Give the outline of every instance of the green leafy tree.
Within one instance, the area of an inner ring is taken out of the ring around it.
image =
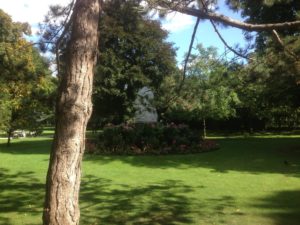
[[[250,119],[265,121],[265,127],[279,127],[284,126],[289,127],[293,127],[297,119],[296,113],[297,114],[299,107],[300,86],[297,83],[297,72],[295,68],[293,70],[293,64],[288,63],[284,60],[284,56],[279,59],[281,53],[276,54],[272,54],[272,58],[257,57],[257,60],[261,60],[259,64],[251,63],[245,66],[240,72],[240,77],[241,81],[237,90],[242,103],[240,108],[241,116],[246,118],[251,123]],[[281,123],[284,119],[288,123]]]
[[[244,106],[251,112],[267,122],[268,126],[277,126],[281,127],[283,125],[282,121],[286,121],[285,126],[293,126],[290,124],[295,124],[298,116],[300,104],[299,98],[300,94],[300,88],[299,84],[300,76],[300,46],[299,29],[294,28],[270,32],[265,31],[255,34],[246,33],[246,37],[251,38],[255,37],[255,50],[252,56],[254,60],[247,65],[244,70],[244,86],[241,93],[245,98],[243,101]],[[227,2],[233,9],[240,10],[248,22],[255,23],[265,23],[289,21],[299,20],[300,2],[296,0],[244,1],[229,0]]]
[[[179,96],[170,108],[168,113],[174,113],[182,117],[192,121],[202,120],[203,124],[203,137],[206,137],[206,119],[210,118],[215,119],[226,119],[235,116],[235,108],[238,103],[239,105],[239,99],[231,84],[232,79],[227,71],[225,62],[219,59],[216,48],[210,47],[205,49],[201,44],[196,47],[198,54],[191,55],[191,58],[187,76],[184,84]]]
[[[23,34],[28,32],[28,28],[26,24],[14,23],[8,15],[1,10],[0,11],[0,67],[1,75],[0,80],[1,96],[0,94],[1,102],[0,106],[3,110],[0,111],[1,124],[1,128],[7,132],[8,136],[8,144],[9,146],[12,133],[17,129],[36,129],[39,123],[38,122],[42,114],[48,113],[52,110],[47,101],[54,91],[55,87],[54,78],[51,77],[46,60],[41,57],[36,49],[33,48],[30,43],[23,38]]]
[[[104,12],[100,18],[99,29],[103,32],[99,40],[99,57],[95,76],[93,102],[94,102],[93,121],[97,121],[101,120],[119,122],[130,119],[133,115],[135,110],[133,103],[140,88],[147,86],[152,89],[156,96],[164,79],[170,76],[176,70],[175,51],[170,43],[166,42],[167,32],[162,29],[159,22],[152,20],[147,16],[147,12],[142,10],[140,6],[140,1],[132,0],[128,1],[114,0],[104,2]]]

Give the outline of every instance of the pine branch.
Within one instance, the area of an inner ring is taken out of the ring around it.
[[[273,37],[278,44],[280,45],[283,50],[291,56],[297,61],[299,60],[299,58],[294,52],[287,48],[281,39],[279,35],[275,29],[272,30]]]
[[[161,111],[165,112],[170,106],[171,103],[178,98],[181,91],[183,87],[186,77],[187,67],[189,59],[193,46],[195,38],[199,23],[200,23],[200,19],[198,17],[194,27],[192,37],[190,43],[189,48],[185,61],[184,66],[182,79],[176,92],[176,87],[174,88],[175,90],[175,95],[171,96],[170,97],[166,102],[164,106],[161,110]]]
[[[209,19],[209,20],[213,27],[219,38],[226,47],[236,55],[242,58],[249,60],[249,58],[247,56],[240,53],[230,46],[225,40],[217,28],[217,27],[212,19]],[[201,0],[202,6],[203,7],[205,12],[208,13],[209,13],[208,7],[204,1],[205,0]]]
[[[219,38],[226,47],[236,55],[240,57],[245,59],[250,60],[250,58],[249,57],[245,55],[240,53],[234,49],[234,48],[229,45],[220,33],[215,24],[212,19],[211,21],[210,19],[210,22],[212,25]]]
[[[63,27],[63,31],[62,32],[56,41],[55,46],[56,61],[57,67],[57,71],[58,77],[60,74],[60,70],[59,66],[60,62],[59,57],[59,51],[61,43],[66,34],[69,29],[71,25],[73,16],[74,14],[72,13],[74,9],[75,1],[76,0],[73,0],[70,4],[70,9],[62,27]]]
[[[197,31],[200,20],[200,18],[197,18],[197,20],[193,30],[192,38],[191,39],[188,51],[185,61],[183,71],[183,77],[178,89],[178,94],[179,94],[184,84],[185,79],[186,77],[187,67],[190,55],[191,55],[191,51],[193,47],[194,42],[196,33]]]
[[[168,10],[175,11],[188,15],[203,19],[213,20],[215,22],[219,22],[226,25],[238,28],[249,31],[267,31],[287,29],[291,28],[300,27],[300,20],[288,22],[278,23],[274,23],[256,24],[246,23],[229,17],[215,12],[211,12],[190,7],[183,3],[186,1],[178,1],[152,0],[148,0],[153,7],[157,6]]]

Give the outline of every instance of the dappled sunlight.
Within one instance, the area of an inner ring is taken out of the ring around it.
[[[144,186],[142,184],[138,187],[126,186],[122,185],[114,186],[107,180],[100,179],[92,176],[88,176],[83,179],[89,181],[82,184],[81,199],[82,216],[81,220],[83,224],[157,224],[190,224],[193,222],[190,215],[192,199],[187,198],[186,193],[193,191],[191,187],[183,184],[179,181],[173,180],[166,180],[160,183],[152,184]],[[94,212],[98,212],[96,216]]]
[[[226,139],[217,141],[222,145],[219,150],[205,153],[184,155],[132,156],[121,156],[85,155],[80,197],[81,215],[81,224],[105,224],[109,225],[122,224],[134,225],[167,224],[190,224],[205,225],[210,224],[251,225],[255,224],[274,225],[298,225],[300,211],[299,192],[300,184],[299,139],[295,138],[270,139],[252,138],[245,139]],[[0,225],[41,224],[41,218],[44,195],[44,185],[49,152],[51,144],[51,139],[40,138],[16,139],[8,149],[4,143],[0,145],[0,157],[5,160],[0,162]]]
[[[21,172],[13,173],[5,168],[0,168],[0,224],[7,225],[24,224],[41,224],[33,221],[30,223],[30,219],[26,221],[26,217],[40,216],[42,212],[42,203],[44,195],[44,184],[39,181],[35,176],[35,172]],[[11,215],[15,215],[12,217],[20,218],[16,220],[12,220]]]

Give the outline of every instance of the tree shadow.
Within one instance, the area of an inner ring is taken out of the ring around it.
[[[111,181],[107,179],[103,179],[92,176],[87,176],[83,178],[80,197],[81,207],[81,224],[112,224],[175,224],[180,222],[182,224],[190,224],[191,220],[188,216],[190,209],[189,199],[184,194],[193,190],[188,186],[184,185],[180,182],[169,180],[159,184],[151,184],[144,186],[133,188],[125,185],[115,186],[111,186]],[[41,217],[42,213],[42,206],[44,195],[44,185],[39,180],[35,178],[33,172],[8,173],[10,171],[0,168],[0,224],[11,225],[15,224],[12,218],[6,214],[15,213],[21,217],[25,215],[30,216]],[[31,225],[36,223],[32,220]],[[172,191],[176,189],[176,193]]]
[[[0,168],[0,224],[7,225],[13,225],[15,224],[7,214],[8,213],[13,213],[33,215],[41,215],[42,211],[41,207],[45,189],[43,184],[38,181],[34,176],[34,172],[27,172],[9,173],[7,169]],[[29,223],[32,225],[35,223]]]
[[[193,191],[191,187],[174,180],[167,180],[161,183],[148,185],[137,187],[132,187],[125,185],[120,185],[112,184],[111,180],[99,178],[92,176],[85,176],[82,181],[80,197],[81,207],[81,224],[136,224],[159,224],[191,224],[192,220],[189,217],[191,210],[191,202],[194,200],[187,198],[186,193]],[[17,219],[27,218],[33,218],[30,222],[22,221],[22,224],[32,225],[41,223],[42,209],[44,194],[44,184],[34,177],[34,173],[28,172],[10,173],[8,170],[0,168],[0,224],[7,225],[15,225]]]
[[[135,225],[150,225],[155,224],[159,225],[192,224],[232,224],[231,221],[243,221],[243,216],[247,216],[247,212],[241,212],[237,210],[237,198],[228,195],[218,196],[206,196],[200,200],[195,194],[199,193],[199,189],[205,192],[206,187],[201,185],[197,186],[189,186],[178,180],[165,180],[155,183],[143,183],[138,186],[133,186],[121,184],[111,180],[97,177],[92,175],[88,175],[83,177],[80,196],[81,212],[81,224],[87,225],[91,224],[95,225],[99,224],[114,225],[122,224]],[[21,221],[25,225],[33,225],[41,223],[42,208],[44,196],[44,185],[40,180],[36,179],[33,172],[27,172],[11,173],[5,169],[0,169],[0,224],[7,225],[13,225],[17,224],[14,218],[8,215],[14,213],[19,220],[28,217],[34,219],[29,221]],[[253,199],[253,203],[249,206],[260,210],[258,215],[271,219],[275,225],[297,225],[300,220],[300,191],[297,190],[293,191],[281,191],[260,199]],[[202,221],[195,221],[198,217]]]
[[[167,180],[163,182],[155,184],[150,184],[145,186],[133,187],[122,185],[111,187],[109,183],[111,181],[101,179],[91,176],[84,178],[82,185],[80,198],[81,204],[81,224],[110,224],[114,225],[119,224],[143,225],[158,224],[156,225],[165,224],[192,224],[192,219],[190,218],[191,206],[193,199],[189,199],[185,194],[194,190],[190,187],[183,184],[179,181],[173,180]]]
[[[243,213],[236,212],[236,202],[235,198],[231,196],[205,197],[202,201],[193,194],[197,193],[200,189],[205,189],[205,186],[189,186],[178,180],[166,180],[154,184],[142,185],[135,187],[124,185],[115,185],[111,186],[111,181],[97,178],[93,176],[89,176],[84,178],[82,186],[80,198],[81,206],[81,224],[91,224],[95,225],[99,224],[114,225],[154,225],[199,224],[206,224],[202,221],[206,221],[210,224],[218,223],[219,224],[229,224],[234,217],[246,215]],[[196,220],[201,218],[201,222]]]
[[[50,152],[51,145],[52,141],[52,139],[43,139],[35,138],[31,138],[29,139],[19,140],[16,142],[11,143],[11,146],[9,147],[6,146],[6,143],[0,143],[0,152],[14,154],[49,154]]]
[[[196,186],[189,186],[178,180],[165,180],[157,183],[134,187],[126,185],[111,186],[111,181],[91,176],[86,176],[83,181],[80,195],[81,209],[81,224],[100,224],[113,225],[117,224],[136,225],[154,225],[197,224],[228,224],[237,217],[241,217],[247,214],[236,211],[237,205],[235,197],[226,195],[213,197],[202,197],[205,199],[199,200],[194,194],[199,192],[200,190],[205,192],[206,187],[202,185]]]
[[[262,209],[262,215],[272,219],[276,225],[299,225],[300,221],[300,190],[292,190],[288,191],[283,191],[275,193],[267,197],[256,199],[252,202],[256,202],[250,206]]]

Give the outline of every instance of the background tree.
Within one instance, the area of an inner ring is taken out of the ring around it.
[[[99,40],[99,54],[95,77],[93,99],[94,107],[92,121],[103,122],[112,122],[119,123],[127,120],[133,117],[135,111],[133,103],[140,88],[147,86],[156,94],[161,86],[162,81],[173,74],[176,69],[175,51],[171,44],[166,41],[168,33],[162,29],[159,22],[149,18],[148,13],[140,5],[141,1],[133,0],[126,1],[118,0],[104,2],[103,11],[100,17],[99,29],[104,33]]]
[[[250,94],[252,86],[256,88],[251,92],[256,91],[252,94],[252,104],[250,99],[243,101],[246,106],[249,101],[248,108],[256,109],[259,118],[265,120],[267,126],[279,127],[283,126],[290,127],[296,125],[299,116],[300,90],[299,82],[300,78],[300,63],[299,59],[300,51],[300,46],[299,29],[293,28],[291,29],[283,29],[278,31],[274,30],[271,32],[260,32],[256,34],[245,33],[247,38],[255,38],[254,52],[252,55],[254,60],[249,63],[245,68],[244,72],[245,84],[242,92]],[[275,22],[294,21],[299,19],[300,6],[300,2],[292,0],[290,1],[283,0],[277,1],[239,1],[231,0],[226,2],[235,10],[241,10],[242,16],[245,16],[247,22],[254,23]],[[257,100],[257,104],[253,104],[253,99]],[[275,11],[281,13],[274,13]]]
[[[227,4],[231,9],[236,11],[240,11],[243,18],[245,18],[245,22],[261,24],[264,23],[274,23],[291,22],[299,19],[300,2],[296,0],[270,0],[266,1],[262,0],[253,1],[243,0],[226,0]],[[255,34],[246,33],[246,37],[251,38],[255,38],[256,44],[255,46],[257,51],[261,51],[262,54],[265,48],[272,43],[269,41],[273,34],[271,31],[263,31]],[[292,28],[287,26],[285,29],[281,29],[277,31],[281,36],[294,36],[294,40],[298,38],[293,34],[298,33],[299,35],[299,29],[296,27]],[[273,13],[275,12],[281,12],[279,13]]]
[[[23,34],[29,34],[29,29],[27,24],[14,23],[8,15],[1,10],[0,11],[0,31],[1,35],[0,46],[0,65],[1,75],[0,79],[1,95],[1,108],[6,108],[0,112],[2,129],[6,131],[8,135],[8,144],[9,146],[11,136],[14,130],[19,129],[31,129],[36,130],[43,118],[41,118],[43,114],[47,114],[52,110],[50,97],[53,93],[55,89],[54,78],[51,77],[46,60],[40,56],[36,49],[33,48],[30,43],[23,38]]]
[[[227,119],[235,115],[235,109],[237,104],[239,104],[239,100],[237,94],[231,86],[232,79],[231,75],[227,72],[226,62],[220,59],[217,53],[217,49],[213,47],[204,48],[201,44],[196,46],[197,54],[192,54],[190,58],[189,67],[186,79],[177,99],[173,103],[167,113],[169,120],[185,121],[191,124],[199,124],[199,121],[202,121],[203,131],[203,137],[206,137],[206,119],[211,118],[216,120],[221,119]]]

